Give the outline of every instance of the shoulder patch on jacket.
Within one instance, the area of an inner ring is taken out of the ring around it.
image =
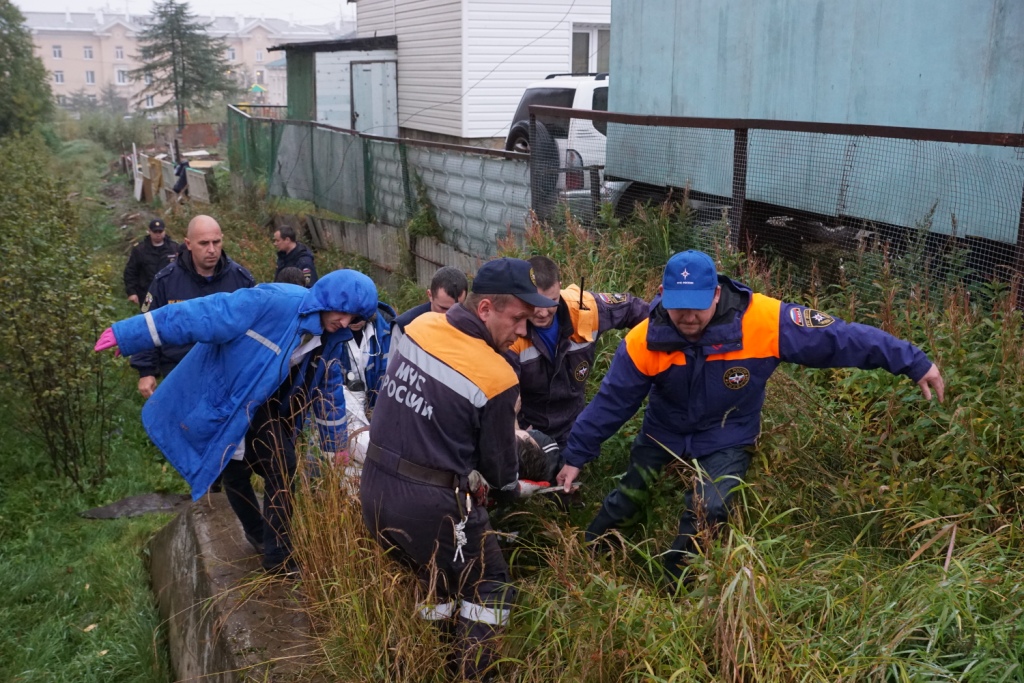
[[[151,292],[147,292],[143,305],[141,307],[141,312],[144,313],[148,312],[153,301],[153,296]]]
[[[596,296],[606,304],[612,305],[627,302],[629,295],[625,293],[597,293]]]
[[[835,318],[825,313],[811,309],[804,309],[804,315],[805,325],[809,328],[824,328],[829,326],[835,322]]]
[[[465,334],[448,323],[444,313],[427,313],[417,318],[406,327],[406,336],[427,353],[450,367],[476,385],[489,399],[519,384],[519,378],[507,360],[481,339]]]

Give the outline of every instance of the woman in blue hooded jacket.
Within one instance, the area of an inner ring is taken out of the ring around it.
[[[291,476],[294,472],[295,402],[300,398],[302,411],[311,411],[324,451],[337,452],[345,450],[346,436],[343,371],[339,361],[348,323],[355,317],[369,318],[377,309],[377,290],[371,279],[357,271],[339,270],[324,276],[310,289],[288,284],[266,284],[228,294],[216,294],[166,307],[115,323],[98,341],[97,351],[115,345],[126,355],[167,344],[196,344],[146,403],[142,412],[143,425],[152,440],[190,485],[193,499],[199,499],[224,469],[238,485],[229,488],[229,498],[251,544],[264,550],[263,566],[271,571],[289,566],[290,545],[287,536]],[[264,477],[266,488],[262,518],[253,492],[245,490],[249,470]]]

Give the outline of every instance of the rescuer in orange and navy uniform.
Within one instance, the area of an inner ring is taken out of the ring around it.
[[[536,308],[528,326],[528,334],[516,341],[511,350],[519,362],[522,406],[519,416],[519,425],[541,431],[556,441],[559,448],[564,448],[574,421],[584,408],[586,384],[593,365],[598,336],[611,329],[630,329],[648,317],[649,303],[628,293],[616,294],[582,292],[575,284],[562,290],[558,265],[546,256],[535,256],[528,260],[533,268],[539,294],[559,302],[555,308]]]
[[[514,594],[507,565],[492,531],[486,509],[469,495],[479,487],[469,480],[478,472],[491,487],[511,491],[517,487],[518,465],[515,425],[518,379],[504,352],[523,333],[534,306],[554,306],[555,302],[538,294],[528,261],[505,258],[487,262],[476,272],[470,296],[444,313],[424,313],[409,324],[397,347],[392,346],[387,371],[379,389],[360,486],[364,523],[379,542],[416,570],[428,593],[419,613],[455,639],[455,657],[450,661],[455,675],[476,679],[493,662],[492,640],[507,621]]]
[[[678,580],[682,575],[688,553],[695,553],[699,517],[711,527],[726,521],[731,492],[747,472],[753,446],[760,432],[760,417],[768,378],[782,361],[818,368],[840,367],[883,368],[894,374],[903,374],[919,384],[927,400],[933,389],[941,403],[945,385],[938,369],[920,349],[872,326],[841,321],[828,314],[752,292],[748,287],[716,273],[714,261],[703,252],[689,251],[674,255],[668,263],[648,320],[633,329],[619,346],[597,395],[575,422],[557,481],[568,489],[586,463],[598,457],[601,445],[634,414],[646,397],[650,396],[643,426],[632,447],[630,466],[616,489],[609,494],[585,535],[590,542],[623,523],[639,510],[631,496],[646,488],[646,482],[677,456],[696,463],[702,471],[696,494],[688,493],[676,539],[664,558],[667,579]],[[698,516],[696,506],[706,513]]]

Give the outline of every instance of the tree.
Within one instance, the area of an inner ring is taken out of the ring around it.
[[[91,93],[87,93],[84,87],[69,94],[66,101],[66,109],[75,112],[91,112],[97,110],[99,105],[95,95]]]
[[[117,116],[122,116],[129,113],[129,100],[120,94],[121,91],[112,83],[109,83],[101,90],[99,104],[100,108],[104,109]]]
[[[202,23],[189,10],[187,3],[170,0],[156,0],[148,27],[139,34],[140,53],[135,58],[143,65],[129,73],[132,79],[148,81],[137,101],[139,105],[149,96],[160,102],[159,109],[176,108],[179,130],[184,126],[186,109],[190,107],[209,107],[218,95],[229,96],[237,92],[237,87],[227,75],[229,66],[225,57],[226,43],[221,39],[211,37],[207,32],[208,25]]]
[[[0,137],[27,131],[50,115],[53,105],[47,72],[42,62],[33,52],[33,43],[30,33],[24,25],[24,15],[8,0],[0,0]]]

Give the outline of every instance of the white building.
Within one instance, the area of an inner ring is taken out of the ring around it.
[[[497,0],[358,0],[358,37],[396,35],[398,39],[398,118],[403,136],[491,146],[502,144],[525,86],[552,73],[608,71],[610,24],[610,0],[548,0],[544,2]]]
[[[107,9],[88,13],[23,11],[27,26],[32,34],[36,52],[50,73],[51,87],[58,105],[65,105],[73,93],[83,92],[95,101],[106,86],[113,85],[133,106],[144,84],[129,79],[128,72],[138,67],[138,35],[150,19],[149,15],[132,15]],[[339,22],[317,26],[306,26],[283,20],[239,16],[233,17],[207,15],[196,18],[209,25],[208,32],[212,36],[225,39],[226,45],[225,57],[234,76],[245,89],[257,84],[267,89],[265,101],[284,102],[287,93],[270,91],[267,67],[274,59],[266,50],[275,43],[323,40],[351,33],[355,26]],[[151,97],[140,103],[142,109],[158,106],[162,103]]]

